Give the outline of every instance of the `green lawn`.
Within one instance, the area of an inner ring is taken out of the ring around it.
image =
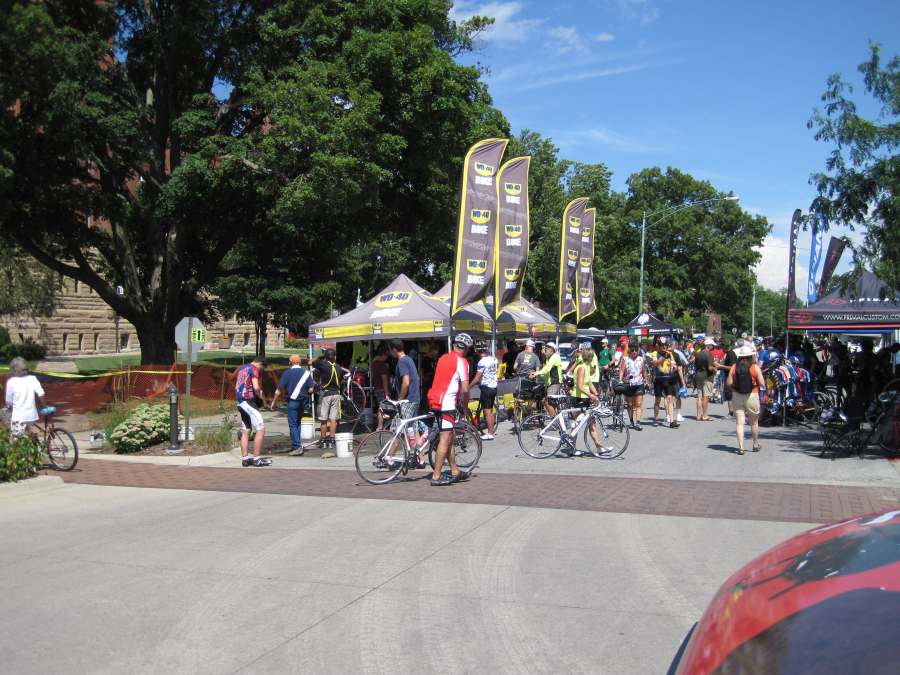
[[[90,356],[76,357],[72,359],[80,373],[94,373],[118,370],[127,366],[134,367],[140,365],[140,353],[135,352],[105,356]],[[212,350],[204,350],[198,354],[198,363],[204,363],[230,367],[236,367],[252,358],[252,354],[236,352]],[[287,357],[293,350],[273,350],[268,350],[267,362],[271,364],[284,365],[288,364]]]

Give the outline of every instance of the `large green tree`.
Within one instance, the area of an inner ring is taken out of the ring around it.
[[[20,0],[2,3],[0,45],[0,231],[50,269],[88,284],[138,331],[144,363],[173,361],[174,326],[184,315],[210,313],[213,287],[218,277],[266,276],[266,251],[253,242],[270,240],[271,227],[284,235],[278,247],[296,259],[293,283],[307,290],[296,310],[311,317],[323,315],[322,298],[330,295],[339,304],[398,268],[420,270],[420,277],[434,276],[450,255],[440,243],[451,240],[461,155],[476,138],[509,131],[504,117],[492,107],[477,69],[458,66],[452,56],[470,47],[472,35],[487,23],[481,18],[459,26],[448,19],[449,0],[121,0],[117,2]],[[240,244],[245,255],[229,255]]]
[[[866,92],[879,108],[873,120],[863,116],[852,98],[853,86],[838,74],[831,75],[821,99],[824,105],[822,110],[816,109],[808,123],[808,127],[815,130],[815,138],[834,146],[826,161],[825,171],[813,174],[811,178],[819,193],[811,208],[822,210],[834,220],[842,222],[853,228],[862,228],[865,232],[863,244],[856,248],[857,257],[895,289],[900,289],[900,158],[897,153],[900,142],[900,56],[895,56],[883,64],[880,45],[870,44],[870,58],[859,66]]]

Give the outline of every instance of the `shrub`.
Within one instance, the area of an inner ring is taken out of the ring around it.
[[[169,408],[167,404],[156,405],[142,404],[137,406],[125,420],[117,425],[108,437],[109,441],[119,453],[125,454],[138,452],[152,445],[163,442],[168,439],[170,430],[169,417]]]
[[[0,424],[0,482],[11,481],[17,481],[35,475],[42,463],[42,457],[40,449],[36,441],[28,436],[12,439],[8,428]]]
[[[195,445],[205,448],[211,452],[229,452],[233,447],[235,425],[232,419],[226,419],[221,426],[213,427],[201,428],[197,430],[194,441]]]
[[[11,342],[10,336],[8,330],[4,327],[0,325],[0,350]]]
[[[43,359],[46,355],[46,347],[33,341],[31,338],[27,338],[23,343],[9,343],[0,348],[0,352],[5,360],[10,360],[16,357],[21,357],[28,361],[35,361]]]
[[[287,349],[295,349],[304,352],[308,350],[308,341],[304,339],[294,338],[287,338],[284,343],[284,347]]]

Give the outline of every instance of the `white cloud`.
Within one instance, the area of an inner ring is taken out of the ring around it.
[[[660,11],[659,7],[650,4],[649,0],[613,0],[613,4],[617,7],[621,16],[629,20],[637,20],[641,26],[646,26],[656,21],[660,15]]]
[[[566,145],[582,145],[586,143],[592,143],[609,147],[621,151],[638,153],[659,152],[661,148],[646,142],[606,128],[596,127],[577,131],[564,140]],[[565,143],[561,139],[560,144]]]
[[[639,22],[641,26],[645,26],[650,24],[654,22],[658,19],[660,15],[660,11],[658,7],[647,7],[641,14]]]
[[[524,83],[519,87],[520,92],[564,83],[580,81],[629,73],[642,70],[662,64],[658,63],[639,63],[633,65],[584,70],[576,72],[563,72],[556,75],[540,78]]]
[[[768,235],[759,250],[761,254],[761,258],[755,270],[759,284],[765,287],[776,291],[787,288],[788,282],[789,256],[789,239]],[[800,262],[808,259],[810,248],[798,248],[795,270],[797,298],[806,299],[808,280],[808,268]]]
[[[610,42],[615,40],[615,35],[611,33],[607,32],[603,32],[594,36],[594,40],[598,42]]]
[[[533,19],[515,18],[521,14],[523,8],[521,2],[489,2],[485,4],[478,4],[474,2],[458,2],[451,8],[450,15],[451,19],[460,22],[475,16],[485,16],[494,18],[494,23],[481,34],[480,39],[497,42],[519,42],[527,40],[532,32],[544,23],[544,19]]]
[[[547,31],[548,39],[547,43],[549,47],[554,49],[557,53],[562,55],[576,52],[581,53],[588,53],[588,47],[575,26],[557,26]]]

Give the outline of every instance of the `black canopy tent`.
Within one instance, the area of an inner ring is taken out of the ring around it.
[[[602,337],[617,338],[624,335],[640,337],[655,337],[659,336],[674,337],[682,335],[684,330],[662,320],[654,314],[648,312],[639,314],[623,328],[612,328],[604,329],[598,328],[578,329],[578,337],[584,339],[593,339]]]
[[[900,297],[873,273],[863,270],[856,282],[845,289],[835,289],[807,307],[790,309],[788,313],[788,330],[840,333],[845,332],[862,332],[883,333],[900,328]]]

